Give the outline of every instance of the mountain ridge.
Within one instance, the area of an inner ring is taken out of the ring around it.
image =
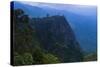
[[[40,6],[35,6],[36,8],[35,10],[34,6],[29,5],[27,4],[22,5],[25,6],[30,6],[28,7],[32,6],[31,7],[29,11],[26,11],[29,9],[25,9],[25,12],[32,16],[37,17],[44,17],[48,14],[50,15],[48,16],[59,15],[63,15],[67,18],[65,19],[68,19],[69,23],[73,29],[73,32],[74,30],[76,37],[77,35],[77,38],[84,50],[85,51],[91,51],[89,52],[94,51],[96,50],[96,46],[94,48],[94,45],[96,45],[96,40],[95,41],[96,37],[95,37],[97,34],[96,35],[97,31],[96,33],[97,22],[96,24],[97,20],[96,13],[95,14],[96,10],[92,11],[95,13],[91,13],[94,15],[92,16],[84,16],[80,14],[80,15],[70,12],[65,10],[66,11],[62,10],[58,10],[49,8],[47,9],[48,8],[44,8]],[[90,10],[87,11],[86,9],[86,12],[89,12]],[[92,7],[91,9],[93,10]],[[22,9],[24,9],[23,7]],[[37,9],[38,7],[38,11]],[[92,38],[94,39],[91,39]]]

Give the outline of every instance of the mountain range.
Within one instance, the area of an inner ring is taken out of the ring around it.
[[[65,16],[65,17],[68,21],[71,27],[75,33],[77,39],[81,46],[84,51],[91,52],[91,51],[95,52],[97,48],[97,15],[96,17],[97,13],[97,7],[95,6],[78,5],[66,4],[58,4],[42,3],[33,3],[19,2],[15,1],[14,4],[14,9],[19,9],[19,8],[25,11],[25,13],[29,15],[31,18],[38,17],[46,17],[48,14],[48,16],[59,15]]]

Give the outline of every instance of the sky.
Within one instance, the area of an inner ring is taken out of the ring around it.
[[[94,1],[94,0],[91,0],[91,3],[90,0],[87,0],[87,1],[85,0],[83,1],[83,0],[76,0],[76,2],[75,3],[79,4],[80,3],[80,5],[84,5],[84,6],[80,6],[79,5],[77,6],[77,5],[74,5],[73,7],[69,5],[69,6],[68,5],[66,6],[66,4],[65,5],[64,4],[63,5],[61,4],[61,5],[58,5],[58,4],[50,4],[50,3],[45,3],[45,4],[44,3],[34,2],[34,3],[30,1],[27,1],[27,2],[26,1],[23,1],[19,3],[26,4],[26,5],[31,5],[31,6],[39,6],[43,8],[43,7],[46,8],[49,7],[49,8],[53,8],[58,10],[64,10],[65,11],[65,10],[76,14],[80,14],[85,16],[93,16],[96,13],[94,12],[96,10],[95,6],[96,6],[96,0]],[[88,7],[88,6],[92,6],[92,7]],[[89,5],[87,6],[87,4]],[[67,10],[66,8],[68,8]],[[68,1],[68,0],[65,0]],[[81,3],[83,3],[81,4]],[[71,0],[70,0],[71,1]],[[73,1],[74,2],[74,1]],[[81,1],[82,1],[82,2]],[[94,2],[94,3],[93,2]],[[41,5],[41,6],[40,5]],[[86,6],[85,5],[86,5]],[[70,7],[71,7],[71,8]],[[94,9],[94,10],[93,10]],[[74,10],[74,11],[73,11]]]
[[[97,5],[98,4],[98,0],[55,0],[54,2],[53,0],[36,0],[37,1],[33,0],[33,1],[35,1],[35,2],[64,3],[66,4],[66,3],[69,3],[69,4],[79,4],[79,5]],[[26,2],[26,4],[31,4],[32,5],[32,3],[31,2]],[[25,0],[24,0],[25,1]],[[27,0],[26,1],[27,1]],[[24,3],[25,3],[25,2]],[[38,5],[38,4],[37,4]]]

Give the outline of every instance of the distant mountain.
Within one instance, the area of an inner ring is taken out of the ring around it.
[[[32,6],[32,2],[30,6],[30,4],[26,4],[21,2],[14,2],[15,5],[14,6],[15,9],[19,8],[23,9],[26,13],[27,14],[31,16],[32,17],[44,17],[48,14],[50,15],[48,16],[57,15],[64,15],[68,21],[72,28],[75,33],[76,37],[84,51],[89,51],[87,52],[96,51],[97,45],[96,47],[97,42],[96,41],[97,37],[95,36],[97,36],[97,32],[96,27],[97,29],[97,24],[96,9],[98,9],[94,6],[90,6],[74,5],[64,5],[66,4],[62,5],[64,4],[59,5],[55,4],[39,4],[38,2],[38,5],[35,5],[34,2]]]

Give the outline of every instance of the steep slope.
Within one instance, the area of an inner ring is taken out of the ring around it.
[[[82,52],[82,51],[79,44],[76,39],[76,38],[72,29],[68,23],[64,16],[61,16],[57,15],[55,16],[40,18],[33,18],[35,26],[37,33],[38,38],[39,38],[41,43],[41,47],[43,47],[46,51],[58,56],[62,62],[69,62],[82,61],[82,55],[83,57]]]
[[[67,18],[65,19],[68,19],[70,25],[75,33],[78,40],[80,44],[84,51],[92,52],[96,51],[97,45],[96,47],[97,41],[96,42],[97,37],[96,37],[97,35],[97,30],[96,32],[97,25],[97,21],[96,12],[97,12],[96,8],[97,10],[96,6],[90,6],[76,5],[66,4],[68,5],[64,4],[50,4],[46,3],[48,4],[44,3],[43,4],[41,3],[36,3],[36,6],[35,3],[31,3],[31,6],[30,3],[25,4],[21,2],[14,2],[15,6],[14,5],[15,10],[16,8],[20,8],[24,10],[26,14],[30,15],[30,17],[45,17],[48,13],[50,16],[57,15],[63,15]]]
[[[11,33],[13,37],[12,40],[13,40],[11,46],[12,46],[11,51],[11,65],[16,65],[14,66],[23,65],[38,64],[45,64],[49,63],[47,64],[54,63],[58,63],[60,62],[58,58],[59,57],[57,57],[54,55],[48,52],[47,54],[41,46],[40,42],[39,41],[39,37],[38,39],[37,34],[35,30],[36,30],[35,28],[31,27],[29,21],[30,19],[28,15],[24,14],[24,11],[21,9],[17,9],[15,10],[11,9],[12,13],[11,17],[13,21],[12,22],[13,26],[12,24],[13,33]]]
[[[13,52],[12,56],[13,60],[11,64],[14,65],[23,65],[28,64],[26,65],[33,64],[41,64],[58,63],[63,62],[61,63],[70,62],[76,62],[83,61],[83,53],[78,42],[77,41],[73,31],[67,21],[64,16],[58,16],[60,15],[53,16],[49,16],[41,18],[33,18],[33,25],[30,25],[29,20],[30,22],[30,19],[28,15],[25,15],[23,10],[19,9],[15,10],[14,9],[13,22]]]

